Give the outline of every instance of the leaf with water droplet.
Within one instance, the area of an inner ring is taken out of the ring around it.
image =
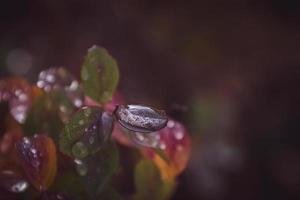
[[[118,64],[114,58],[108,53],[106,49],[96,46],[94,46],[89,49],[82,66],[81,73],[81,78],[83,83],[83,87],[86,95],[90,97],[96,101],[100,103],[105,103],[111,100],[115,90],[118,84],[119,76]]]
[[[31,87],[27,81],[23,79],[17,78],[9,78],[11,79],[0,80],[0,102],[5,102],[5,101],[9,102],[10,112],[13,117],[20,123],[24,123],[25,120],[27,115],[27,112],[31,104],[32,99],[31,88]]]
[[[57,164],[56,153],[56,148],[53,140],[45,135],[40,134],[30,138],[25,137],[20,141],[16,144],[16,148],[18,155],[19,160],[26,174],[29,181],[36,189],[40,191],[44,191],[51,185],[54,180],[56,173]]]
[[[116,172],[118,168],[119,164],[119,156],[118,151],[115,144],[111,142],[109,142],[104,145],[102,149],[96,153],[92,155],[90,155],[85,158],[81,160],[75,160],[75,165],[78,172],[81,177],[82,182],[86,190],[91,197],[95,198],[102,194],[106,189],[112,177]]]
[[[190,157],[191,143],[189,134],[184,126],[180,123],[174,120],[169,120],[167,126],[163,129],[158,132],[158,139],[156,149],[150,148],[146,149],[146,155],[153,160],[160,170],[162,174],[163,180],[172,180],[183,171],[186,167]],[[167,161],[163,156],[162,158],[161,152],[163,152],[167,159]],[[158,148],[160,152],[156,152]]]
[[[119,105],[114,112],[114,113],[119,123],[125,128],[129,130],[134,132],[147,133],[158,131],[166,126],[168,119],[164,111],[156,109],[151,107],[140,105],[125,105],[127,106]]]
[[[147,159],[143,159],[136,165],[134,173],[134,180],[136,189],[136,193],[133,197],[132,200],[141,200],[139,199],[148,200],[153,200],[151,199],[160,200],[166,200],[170,198],[174,190],[176,185],[175,182],[164,182],[161,178],[160,172],[159,170],[151,160]]]
[[[83,91],[79,83],[74,76],[65,69],[62,67],[54,67],[50,68],[40,72],[36,85],[40,88],[47,92],[53,92],[51,91],[59,92],[63,92],[73,104],[74,106],[79,108],[83,105],[84,97]]]
[[[60,138],[59,142],[60,146],[60,150],[64,153],[72,157],[82,159],[91,154],[96,153],[109,138],[111,134],[113,126],[113,118],[107,112],[103,112],[100,108],[96,107],[84,107],[75,113],[73,117],[70,121],[65,127],[63,132],[60,134]]]

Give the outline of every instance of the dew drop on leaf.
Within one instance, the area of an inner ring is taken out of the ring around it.
[[[85,176],[87,174],[88,170],[86,165],[83,161],[79,159],[76,159],[74,160],[77,173],[81,176]]]
[[[72,157],[82,159],[90,154],[96,153],[109,138],[111,134],[113,126],[113,117],[108,113],[97,107],[84,107],[76,112],[72,119],[66,125],[63,132],[60,136],[59,142],[61,151],[66,154]]]
[[[151,147],[155,148],[157,147],[159,143],[158,132],[144,133],[134,132],[130,132],[132,133],[128,133],[128,135],[132,142],[133,142],[138,145],[146,147]]]
[[[25,191],[28,187],[28,182],[24,181],[20,181],[18,182],[13,185],[12,184],[11,191],[15,193],[19,193]]]
[[[143,133],[148,133],[157,131],[165,127],[167,123],[168,119],[164,111],[155,109],[147,106],[137,105],[130,105],[122,106],[122,105],[117,107],[114,113],[119,123],[125,128],[131,131]]]
[[[88,154],[88,147],[87,149],[86,145],[79,141],[80,142],[76,142],[73,146],[72,149],[72,153],[74,157],[79,158],[83,158],[87,156]]]

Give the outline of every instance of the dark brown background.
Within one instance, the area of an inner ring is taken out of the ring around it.
[[[186,172],[180,177],[178,189],[173,199],[201,199],[205,200],[218,199],[250,199],[300,199],[300,137],[299,102],[300,28],[300,3],[296,0],[263,0],[157,1],[153,0],[109,1],[74,0],[70,1],[38,0],[1,0],[0,5],[0,76],[21,75],[27,77],[31,82],[35,81],[39,71],[50,66],[66,66],[79,77],[80,66],[87,49],[94,44],[105,46],[118,61],[121,73],[120,90],[130,102],[142,102],[165,108],[175,118],[183,121],[187,124],[193,138],[193,146],[192,157]]]

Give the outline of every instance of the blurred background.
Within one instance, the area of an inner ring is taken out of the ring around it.
[[[66,1],[44,0],[1,0],[0,5],[0,77],[13,76],[23,76],[32,82],[36,81],[39,71],[52,66],[65,66],[78,77],[83,58],[88,48],[95,44],[105,47],[118,61],[121,73],[119,91],[131,102],[141,102],[163,108],[174,118],[184,122],[187,126],[193,139],[192,154],[187,170],[179,177],[179,185],[173,199],[197,199],[207,200],[300,199],[300,92],[300,0],[212,0],[208,1],[152,0],[106,1],[78,0]]]

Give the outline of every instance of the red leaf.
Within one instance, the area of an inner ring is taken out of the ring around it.
[[[24,170],[28,178],[31,183],[37,190],[42,191],[46,190],[51,184],[54,180],[56,173],[57,164],[56,155],[56,148],[53,140],[45,135],[36,135],[30,138],[24,137],[21,141],[16,144],[16,147],[18,154],[19,159]]]
[[[190,155],[191,146],[190,137],[186,129],[182,124],[178,122],[173,120],[169,120],[167,125],[168,126],[158,132],[158,148],[164,153],[168,160],[163,159],[161,155],[159,155],[155,149],[151,148],[146,148],[146,155],[152,159],[156,164],[160,170],[162,175],[162,179],[168,180],[172,179],[181,173],[185,169],[189,159]]]

